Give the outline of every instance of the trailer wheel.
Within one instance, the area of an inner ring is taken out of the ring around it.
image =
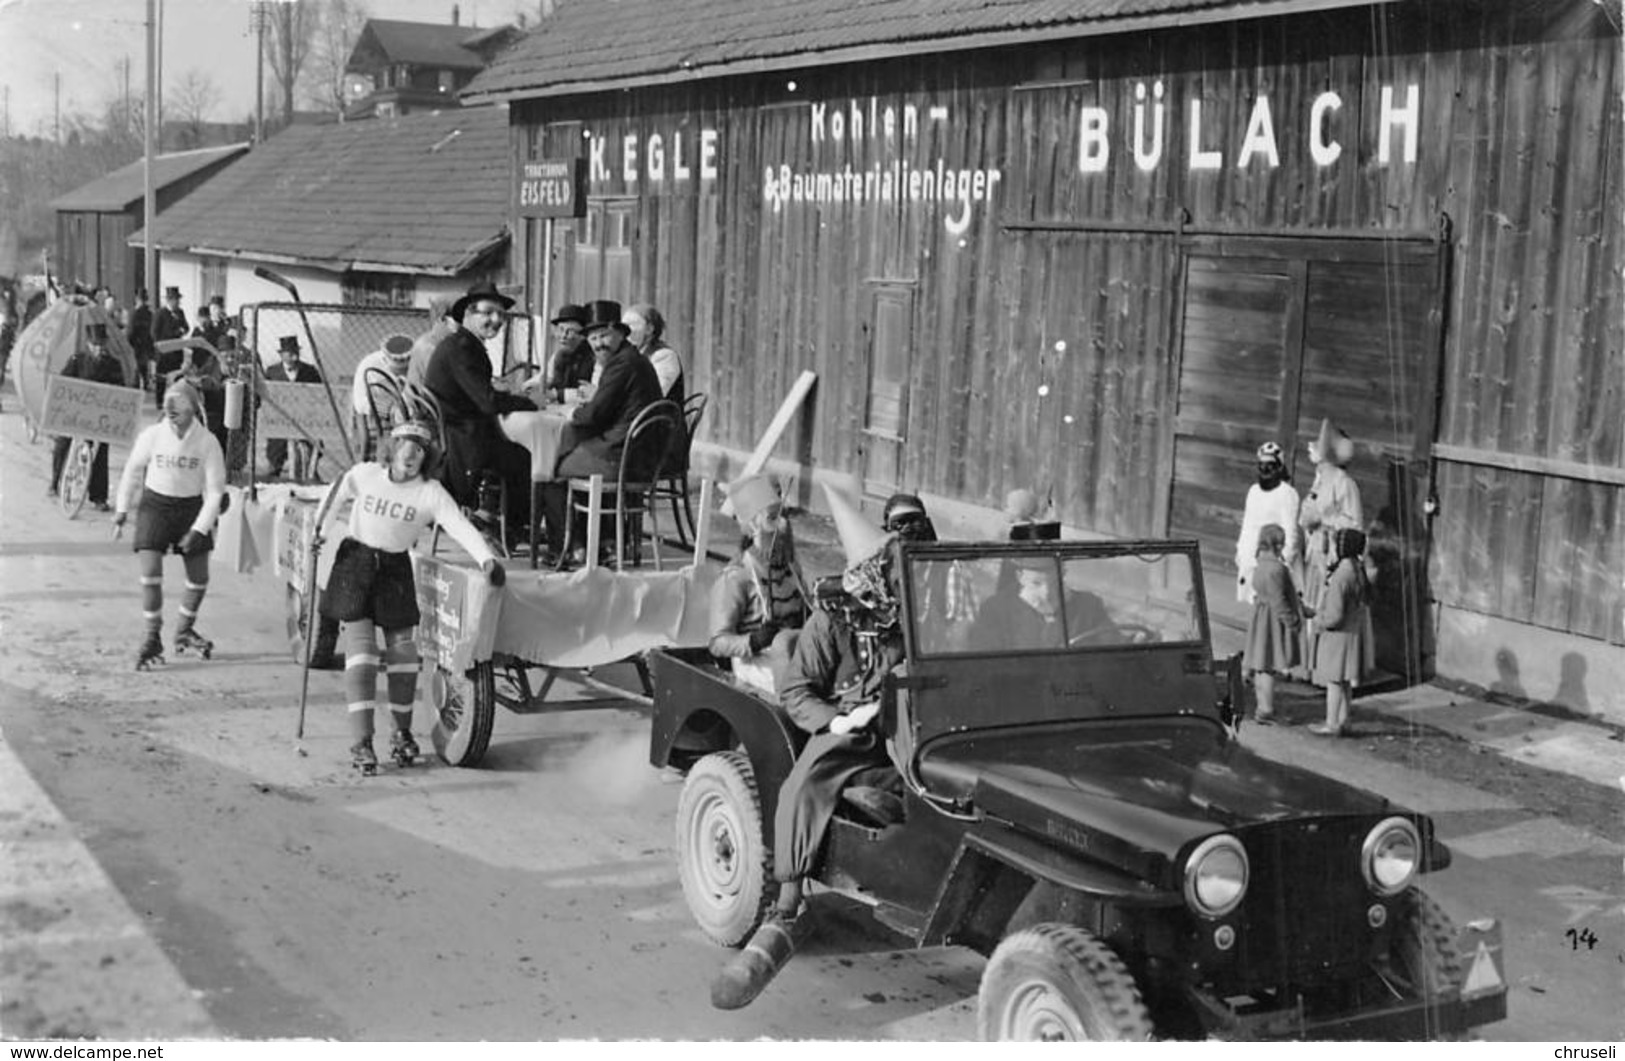
[[[489,745],[495,712],[494,668],[490,659],[480,662],[463,674],[456,674],[437,664],[430,679],[430,701],[436,716],[430,737],[439,758],[451,766],[474,767],[480,763]]]
[[[1010,935],[999,944],[984,970],[978,1000],[978,1032],[985,1041],[1143,1041],[1150,1038],[1153,1026],[1134,979],[1111,948],[1087,931],[1069,924],[1043,923]]]
[[[69,520],[76,518],[87,500],[91,469],[97,443],[89,439],[79,438],[72,442],[61,473],[58,485],[58,505]]]
[[[772,856],[765,843],[760,800],[751,763],[745,754],[731,751],[705,755],[689,772],[680,797],[676,821],[677,856],[682,889],[691,912],[704,933],[721,946],[740,946],[760,924],[773,898],[767,891]]]

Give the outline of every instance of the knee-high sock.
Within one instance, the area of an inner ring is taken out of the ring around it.
[[[380,663],[373,621],[364,619],[348,623],[345,629],[345,688],[352,736],[357,740],[370,739],[374,728],[374,702],[376,695],[376,678]]]
[[[209,582],[208,554],[201,554],[183,558],[186,580],[179,611],[179,617],[177,633],[192,629]]]
[[[154,550],[146,550],[139,553],[140,575],[144,628],[144,633],[150,638],[156,638],[161,631],[163,598],[162,587],[162,554]]]
[[[418,672],[418,654],[413,635],[415,628],[407,627],[384,630],[385,646],[384,659],[387,666],[388,697],[396,730],[410,731]]]

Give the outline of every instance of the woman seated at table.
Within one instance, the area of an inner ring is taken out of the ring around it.
[[[777,692],[795,646],[795,641],[808,616],[808,596],[795,554],[793,535],[777,488],[769,477],[759,475],[740,480],[730,487],[728,495],[743,534],[739,555],[727,565],[712,592],[709,650],[714,657],[728,661],[737,677],[770,692]]]

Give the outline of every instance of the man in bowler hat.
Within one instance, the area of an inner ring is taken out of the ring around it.
[[[547,387],[554,391],[578,387],[592,378],[595,367],[595,357],[584,330],[589,318],[585,306],[566,304],[559,307],[550,322],[555,342],[555,351],[549,361]]]
[[[297,336],[287,335],[280,338],[278,351],[280,362],[264,370],[265,379],[272,382],[321,383],[323,378],[315,366],[301,360],[301,349]],[[284,438],[269,438],[266,443],[266,458],[270,468],[268,475],[273,478],[282,475],[289,453],[288,440]],[[299,444],[302,458],[308,458],[310,444],[300,439]]]
[[[528,532],[529,516],[530,458],[528,450],[503,435],[498,419],[501,414],[537,408],[530,398],[496,389],[487,343],[496,338],[504,326],[504,315],[514,301],[499,292],[490,281],[473,284],[452,306],[449,315],[457,324],[456,330],[440,341],[430,358],[424,376],[424,385],[439,401],[444,421],[447,453],[439,477],[459,505],[476,506],[482,478],[491,473],[506,486],[506,510],[503,515],[512,541]]]
[[[547,524],[548,548],[556,555],[562,551],[568,504],[568,480],[598,474],[613,482],[619,475],[621,457],[633,419],[647,406],[662,397],[659,379],[651,362],[626,340],[630,329],[622,322],[619,302],[598,299],[588,306],[585,333],[602,370],[592,397],[576,409],[560,445],[560,457],[554,480],[540,488]],[[585,521],[579,519],[574,539],[585,542]]]

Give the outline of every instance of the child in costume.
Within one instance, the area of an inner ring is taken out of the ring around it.
[[[1256,600],[1249,626],[1243,666],[1253,677],[1257,699],[1254,720],[1261,724],[1271,724],[1274,714],[1273,696],[1276,674],[1293,670],[1301,665],[1302,630],[1305,612],[1283,555],[1288,535],[1280,524],[1269,523],[1259,528],[1255,562],[1249,581]]]

